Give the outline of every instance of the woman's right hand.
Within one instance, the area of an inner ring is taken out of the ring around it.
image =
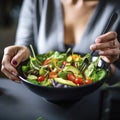
[[[29,56],[30,54],[30,50],[25,46],[18,46],[12,45],[14,46],[9,46],[4,49],[4,53],[2,61],[1,70],[8,78],[14,81],[19,82],[18,76],[17,78],[18,73],[16,69],[16,68],[21,62],[26,60]]]

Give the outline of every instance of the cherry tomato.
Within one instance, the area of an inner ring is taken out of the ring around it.
[[[82,85],[83,83],[83,79],[81,77],[77,77],[74,81],[75,85],[76,84]]]
[[[73,74],[69,73],[67,75],[67,79],[71,81],[74,81],[75,80],[75,76]]]
[[[91,84],[92,82],[92,80],[90,79],[86,79],[85,82],[85,84]]]
[[[57,77],[57,73],[52,71],[52,72],[49,73],[49,78],[53,78]]]
[[[41,82],[45,80],[45,77],[43,76],[39,76],[37,80],[39,81],[37,82]]]
[[[61,64],[66,65],[67,63],[67,61],[65,61]]]

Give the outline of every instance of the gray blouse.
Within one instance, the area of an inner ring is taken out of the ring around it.
[[[29,46],[29,44],[32,44],[36,50],[37,53],[44,53],[48,51],[53,50],[65,51],[64,38],[64,31],[63,16],[61,2],[60,0],[24,0],[20,15],[18,27],[16,35],[16,40],[15,44],[18,45],[25,45]],[[84,32],[78,44],[74,45],[73,50],[75,52],[86,53],[90,51],[90,45],[94,42],[95,38],[101,34],[105,28],[109,19],[114,12],[119,10],[120,6],[120,1],[118,0],[108,0],[100,0],[99,3],[94,11],[93,15],[92,15]],[[120,18],[119,16],[115,24],[112,28],[112,30],[116,31],[118,34],[118,38],[120,35],[120,27],[119,23]],[[120,69],[117,69],[117,72],[120,73]],[[117,62],[117,66],[120,66]],[[120,75],[117,76],[120,77]]]

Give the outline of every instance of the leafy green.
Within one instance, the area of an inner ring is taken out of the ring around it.
[[[95,61],[92,61],[91,59],[92,57],[90,53],[89,53],[82,57],[78,54],[71,53],[69,56],[68,53],[70,50],[69,48],[66,53],[62,53],[57,51],[50,51],[44,54],[41,54],[35,55],[35,53],[33,48],[30,44],[31,52],[32,50],[32,54],[29,58],[29,62],[28,60],[27,64],[22,66],[22,72],[27,76],[27,80],[35,84],[42,86],[53,86],[52,82],[53,80],[60,84],[71,86],[78,86],[78,84],[74,81],[70,81],[68,78],[68,73],[72,73],[75,78],[82,78],[84,84],[85,84],[85,80],[88,78],[94,82],[95,82],[102,79],[106,76],[106,71],[98,66],[98,64],[100,59],[99,55]],[[84,72],[84,76],[81,72],[80,74],[80,69],[83,62],[87,57],[89,63],[88,66]],[[46,78],[41,81],[37,78],[41,78],[40,77]]]

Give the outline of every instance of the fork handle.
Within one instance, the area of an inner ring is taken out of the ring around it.
[[[112,27],[113,26],[115,22],[118,17],[118,13],[116,12],[114,12],[110,18],[103,32],[101,33],[103,34],[107,33]]]

